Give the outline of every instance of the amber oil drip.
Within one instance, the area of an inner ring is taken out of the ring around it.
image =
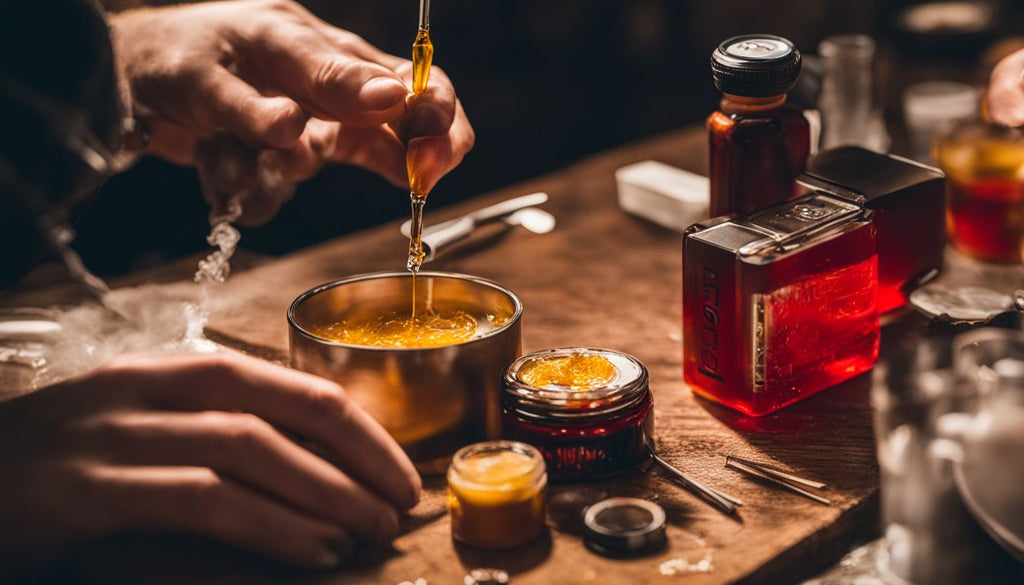
[[[422,183],[419,165],[413,156],[407,156],[407,167],[409,178],[412,222],[411,222],[409,251],[407,267],[412,273],[413,302],[412,311],[413,321],[415,321],[416,299],[416,275],[423,262],[424,255],[422,247],[422,213],[428,191]],[[433,55],[433,47],[429,33],[430,0],[420,0],[418,31],[412,49],[413,75],[413,95],[417,96],[423,93],[427,88]]]

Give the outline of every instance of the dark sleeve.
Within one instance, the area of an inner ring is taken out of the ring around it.
[[[43,209],[57,207],[68,209],[89,195],[98,179],[71,144],[82,138],[115,148],[120,135],[121,115],[112,49],[101,6],[95,0],[0,0],[0,108],[0,251],[0,287],[14,281],[39,259],[42,246],[34,228],[36,217]]]

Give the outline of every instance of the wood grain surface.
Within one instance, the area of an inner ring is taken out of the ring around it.
[[[428,215],[428,224],[512,196],[543,190],[552,195],[545,207],[557,217],[558,227],[546,236],[519,229],[487,231],[437,259],[428,268],[477,275],[503,283],[524,302],[523,351],[567,345],[609,347],[635,355],[649,367],[656,404],[656,432],[661,455],[708,485],[723,489],[747,502],[737,518],[727,518],[685,491],[657,469],[646,469],[605,482],[562,486],[552,489],[548,535],[530,547],[510,552],[484,553],[452,543],[442,479],[427,478],[424,499],[404,522],[403,534],[389,551],[366,551],[355,570],[311,574],[293,571],[244,555],[177,538],[121,539],[92,547],[78,556],[80,574],[111,582],[392,584],[424,578],[430,585],[460,584],[468,569],[487,565],[508,569],[516,585],[595,583],[792,583],[837,560],[850,546],[876,533],[878,476],[868,399],[870,376],[862,376],[765,418],[751,418],[695,397],[683,384],[681,372],[681,235],[623,213],[617,205],[614,169],[651,158],[705,175],[707,157],[704,130],[694,128],[618,149],[545,177]],[[333,241],[255,267],[232,277],[221,292],[223,302],[207,327],[213,339],[269,359],[285,361],[287,352],[286,308],[297,295],[312,286],[352,274],[404,268],[406,245],[395,223]],[[669,548],[653,557],[625,560],[609,560],[586,551],[580,540],[579,512],[587,505],[606,496],[639,496],[662,504],[669,517]],[[724,468],[725,453],[771,463],[799,475],[827,482],[832,506],[825,506]],[[678,558],[693,563],[708,558],[710,571],[662,575],[661,564]],[[920,325],[914,317],[888,330],[883,347]]]

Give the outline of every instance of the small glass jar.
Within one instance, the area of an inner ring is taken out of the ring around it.
[[[502,416],[504,437],[535,445],[544,456],[552,481],[590,480],[611,476],[627,470],[649,458],[648,441],[653,439],[654,424],[653,401],[647,368],[634,357],[611,350],[573,347],[547,350],[523,356],[511,364],[506,371],[503,385]],[[547,380],[536,377],[538,366],[548,369]]]
[[[488,441],[467,446],[457,451],[448,470],[448,505],[451,516],[452,535],[457,540],[474,547],[490,549],[507,549],[525,544],[537,537],[545,526],[545,518],[548,480],[542,455],[530,445],[511,441]]]

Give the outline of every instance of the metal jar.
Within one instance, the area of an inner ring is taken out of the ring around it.
[[[478,315],[502,315],[504,322],[475,339],[449,346],[420,348],[388,348],[351,345],[323,339],[311,333],[312,328],[340,321],[354,312],[383,312],[405,309],[411,301],[411,275],[405,271],[354,276],[318,286],[298,296],[288,310],[291,367],[335,381],[361,406],[388,430],[423,472],[443,472],[451,455],[463,445],[500,437],[500,397],[503,369],[521,354],[521,301],[509,290],[493,282],[472,276],[440,272],[420,272],[417,278],[418,295],[466,307],[467,312]]]

